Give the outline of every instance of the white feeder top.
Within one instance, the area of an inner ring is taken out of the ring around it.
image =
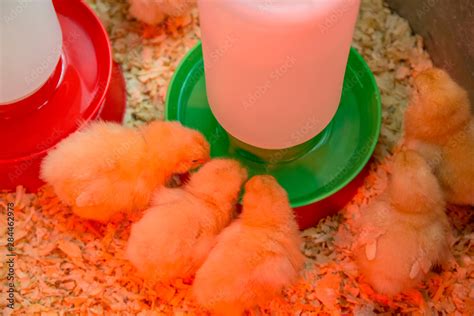
[[[0,105],[16,102],[29,96],[41,88],[55,70],[60,57],[62,45],[62,34],[58,19],[51,0],[0,0],[0,7]]]
[[[266,149],[284,149],[302,144],[312,139],[327,127],[336,113],[341,99],[344,77],[355,25],[361,0],[198,0],[199,7],[207,94],[212,112],[222,127],[236,139],[251,146]]]

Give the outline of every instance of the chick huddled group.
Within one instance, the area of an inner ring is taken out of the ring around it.
[[[232,160],[216,159],[205,165],[197,172],[191,176],[189,182],[179,188],[161,188],[156,191],[151,206],[145,213],[142,219],[133,225],[128,244],[127,253],[128,257],[141,273],[149,279],[165,282],[171,281],[176,278],[187,278],[193,276],[197,270],[201,266],[215,242],[216,237],[233,219],[234,207],[243,183],[247,177],[246,171],[236,162]]]
[[[268,301],[296,279],[304,261],[300,248],[301,242],[297,225],[285,191],[272,176],[255,176],[246,183],[241,215],[236,219],[236,207],[242,186],[247,181],[247,171],[236,161],[229,159],[209,159],[209,143],[201,134],[176,122],[153,122],[142,128],[129,128],[113,123],[95,122],[65,139],[49,152],[42,165],[42,176],[54,189],[60,199],[72,207],[73,212],[82,218],[104,222],[111,220],[117,215],[143,212],[142,218],[133,224],[126,251],[128,259],[144,277],[155,282],[171,283],[174,279],[195,277],[193,292],[198,304],[221,315],[239,315],[245,310]],[[191,174],[189,180],[182,187],[172,188],[165,186],[173,175],[191,171],[200,166],[199,170]]]
[[[438,69],[429,69],[419,74],[414,80],[414,91],[405,114],[405,136],[400,150],[393,158],[391,175],[385,192],[361,210],[361,215],[355,222],[356,238],[354,242],[354,255],[360,271],[368,283],[379,293],[393,295],[417,285],[434,265],[444,265],[450,256],[449,245],[450,226],[445,211],[447,203],[474,206],[474,123],[467,94],[445,71]]]
[[[118,214],[138,213],[143,217],[132,225],[126,253],[131,262],[144,277],[156,282],[170,282],[177,278],[194,278],[193,294],[199,304],[215,313],[225,315],[240,315],[245,310],[269,300],[297,278],[304,261],[300,248],[301,242],[296,222],[285,191],[272,176],[256,176],[247,181],[247,171],[236,161],[229,159],[210,159],[210,146],[201,134],[178,123],[157,121],[140,128],[130,128],[114,123],[96,122],[69,136],[49,152],[42,165],[41,177],[53,187],[58,197],[82,218],[104,222],[110,221]],[[417,285],[434,265],[443,265],[449,256],[449,223],[445,213],[446,203],[474,206],[474,122],[467,93],[442,70],[430,69],[415,77],[413,95],[405,115],[405,137],[400,151],[393,156],[392,170],[386,191],[361,210],[361,215],[355,222],[354,256],[364,278],[380,293],[393,295]],[[168,188],[167,184],[173,175],[190,172],[199,167],[185,184],[176,188]],[[241,215],[236,216],[236,207],[243,184],[244,190]]]

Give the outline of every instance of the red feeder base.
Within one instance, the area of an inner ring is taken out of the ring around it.
[[[365,179],[369,172],[371,161],[369,161],[362,171],[346,186],[331,196],[318,202],[306,206],[295,208],[294,210],[299,228],[302,230],[315,226],[320,220],[328,216],[334,215],[339,211],[345,207],[345,205],[351,201],[357,193],[359,188],[363,185]]]
[[[56,70],[44,86],[33,95],[18,102],[1,106],[0,115],[0,190],[13,190],[18,185],[22,185],[32,192],[43,184],[39,177],[39,170],[41,162],[48,150],[77,129],[83,124],[95,119],[101,119],[121,122],[125,111],[126,98],[125,83],[119,66],[112,63],[111,52],[106,31],[91,9],[83,1],[73,0],[53,0],[63,34],[63,51]]]

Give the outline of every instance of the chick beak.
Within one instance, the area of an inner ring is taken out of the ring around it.
[[[191,161],[192,165],[190,169],[188,170],[191,172],[195,171],[201,167],[206,161],[205,159],[196,159]]]
[[[205,163],[209,161],[210,159],[210,158],[208,159],[200,159],[192,160],[192,163],[195,165],[200,165]]]

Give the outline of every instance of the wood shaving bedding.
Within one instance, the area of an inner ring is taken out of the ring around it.
[[[277,298],[250,315],[340,315],[409,314],[474,315],[474,238],[472,210],[451,206],[448,211],[453,230],[453,257],[448,268],[439,273],[433,273],[419,288],[391,299],[377,294],[359,278],[357,268],[351,258],[350,225],[353,218],[358,217],[360,208],[385,189],[389,169],[387,162],[401,136],[402,114],[407,103],[411,79],[414,73],[431,66],[430,58],[423,49],[422,38],[413,34],[407,22],[389,10],[381,0],[363,0],[353,44],[365,58],[375,75],[382,94],[383,121],[381,134],[369,176],[355,198],[338,215],[326,218],[315,227],[302,232],[304,241],[303,252],[308,258],[304,272],[298,283],[285,290],[282,298]],[[126,219],[105,225],[79,219],[71,213],[70,209],[59,202],[49,187],[44,187],[36,194],[28,194],[20,186],[15,193],[0,193],[0,210],[2,221],[6,221],[6,209],[9,202],[15,203],[16,273],[15,315],[206,315],[190,298],[190,280],[178,280],[170,285],[151,286],[138,277],[134,269],[124,258],[124,249],[130,228],[130,221]],[[161,27],[145,27],[128,16],[126,1],[100,0],[88,0],[108,29],[114,52],[114,59],[122,65],[128,88],[128,105],[125,124],[137,125],[150,120],[163,118],[164,99],[169,81],[177,65],[186,52],[196,44],[200,36],[196,9],[186,17],[169,19]],[[3,309],[6,298],[6,247],[7,229],[3,222],[0,226],[0,265],[1,283],[0,306],[6,315],[11,314],[10,309]]]

